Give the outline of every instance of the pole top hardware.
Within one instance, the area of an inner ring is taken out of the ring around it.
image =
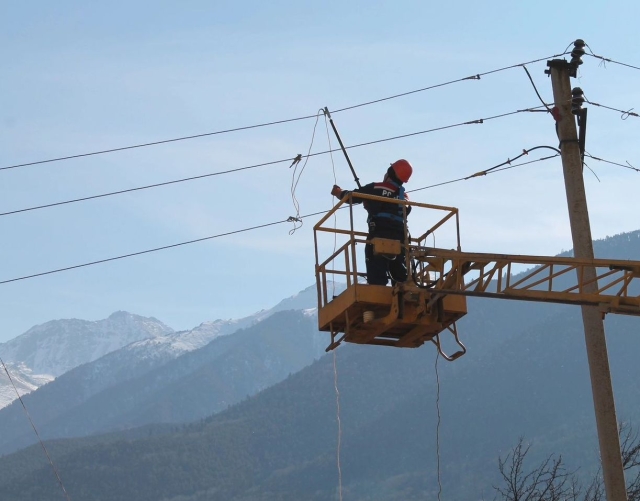
[[[572,89],[572,101],[571,99],[572,107],[571,107],[573,115],[579,115],[582,110],[582,106],[585,102],[584,93],[580,87],[576,87]]]
[[[571,61],[567,63],[566,59],[555,59],[547,62],[547,66],[550,68],[559,68],[568,67],[570,76],[575,78],[577,75],[577,70],[579,66],[583,64],[581,57],[586,53],[585,50],[586,43],[582,39],[578,39],[573,42],[574,47],[570,54],[571,56]],[[550,75],[550,69],[545,70],[545,74]]]

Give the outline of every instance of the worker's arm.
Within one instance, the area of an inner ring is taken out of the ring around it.
[[[338,185],[334,185],[332,189],[331,194],[337,198],[342,199],[347,195],[351,193],[359,193],[364,194],[375,195],[373,188],[374,183],[371,183],[360,188],[352,190],[342,190]],[[359,199],[355,198],[357,199],[353,199],[353,204],[362,203],[363,199]]]

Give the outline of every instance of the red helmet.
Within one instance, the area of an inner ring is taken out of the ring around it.
[[[412,166],[408,161],[404,159],[400,159],[393,163],[392,163],[390,168],[393,170],[397,178],[403,183],[408,182],[412,174],[413,170]]]

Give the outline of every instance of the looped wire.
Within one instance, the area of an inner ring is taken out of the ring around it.
[[[286,222],[290,222],[294,223],[294,228],[289,231],[289,235],[293,235],[293,233],[303,225],[303,220],[299,217],[293,216],[289,216],[286,221]]]
[[[631,112],[635,108],[630,108],[629,110],[623,113],[622,112],[621,119],[624,120],[625,120],[629,118],[629,116],[633,116],[631,115],[637,116],[637,114]]]
[[[294,221],[294,228],[288,233],[291,235],[303,225],[302,221],[300,218],[300,205],[296,195],[296,189],[304,170],[311,155],[311,151],[313,146],[317,126],[320,115],[324,110],[319,110],[317,114],[313,129],[312,136],[307,154],[299,173],[296,172],[302,159],[302,154],[297,154],[289,168],[294,167],[291,184],[291,195],[293,204],[296,211],[296,217],[291,217],[286,221]]]

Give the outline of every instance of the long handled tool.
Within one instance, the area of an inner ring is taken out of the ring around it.
[[[349,157],[339,134],[335,125],[328,109],[326,106],[324,109],[325,116],[329,118],[330,123],[338,141],[353,175],[358,188],[361,188],[361,184]]]

